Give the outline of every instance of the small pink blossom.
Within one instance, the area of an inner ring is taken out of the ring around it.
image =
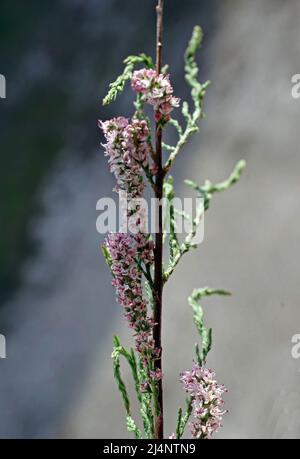
[[[173,96],[173,88],[170,82],[169,75],[161,74],[158,75],[155,70],[149,69],[141,69],[133,73],[131,84],[132,88],[135,92],[143,94],[145,101],[154,107],[156,121],[162,121],[164,124],[170,120],[170,114],[174,108],[179,106],[180,99]]]
[[[137,351],[143,355],[148,362],[149,357],[157,355],[152,336],[154,324],[152,318],[148,317],[147,308],[147,303],[143,296],[142,274],[137,265],[137,260],[141,258],[145,264],[153,264],[153,242],[148,240],[148,236],[143,234],[133,235],[122,233],[110,233],[107,238],[105,244],[110,255],[111,259],[111,270],[114,277],[112,283],[116,290],[117,298],[119,302],[124,308],[124,316],[128,320],[130,328],[134,331],[135,342]],[[156,374],[152,376],[159,377]]]
[[[144,69],[146,68],[139,70],[134,72],[132,77],[131,84],[133,90],[138,93],[144,93],[144,94],[148,93],[151,88],[154,84],[156,76],[156,71],[151,69]]]
[[[148,381],[145,381],[141,383],[140,386],[140,391],[143,393],[147,393],[149,390],[149,385]]]
[[[129,120],[123,117],[119,117],[103,122],[99,121],[99,127],[102,129],[107,142],[104,145],[105,154],[108,158],[108,162],[111,172],[115,175],[117,182],[116,191],[125,191],[128,195],[128,199],[142,197],[145,188],[142,165],[147,163],[149,148],[145,140],[146,132],[146,128],[143,123],[139,124],[135,119],[130,125]]]
[[[193,420],[190,425],[192,437],[196,438],[209,439],[221,426],[222,417],[227,412],[220,407],[225,403],[223,402],[222,395],[226,390],[225,386],[218,384],[215,378],[215,373],[211,370],[197,364],[194,365],[191,371],[187,371],[182,374],[180,379],[186,392],[192,397],[192,412]]]
[[[158,381],[162,379],[163,377],[163,375],[161,369],[157,369],[154,371],[150,371],[150,375],[151,377],[154,381]]]

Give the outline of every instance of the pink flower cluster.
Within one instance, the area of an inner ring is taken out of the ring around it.
[[[157,356],[157,352],[154,347],[154,342],[152,338],[153,320],[147,316],[147,302],[143,297],[142,277],[141,272],[138,268],[136,259],[142,259],[146,266],[153,263],[153,242],[148,239],[146,235],[139,234],[133,235],[122,233],[112,233],[107,236],[106,245],[112,261],[111,270],[114,278],[112,283],[116,290],[118,302],[124,307],[125,312],[125,316],[129,323],[130,328],[134,330],[135,341],[137,350],[142,356],[146,365],[149,361],[150,357]],[[158,375],[153,374],[151,379],[157,379]]]
[[[99,120],[99,126],[103,131],[107,142],[103,145],[105,150],[105,154],[108,158],[110,169],[115,175],[117,182],[116,192],[122,190],[127,192],[129,198],[136,198],[142,196],[145,188],[143,177],[143,167],[149,168],[150,171],[155,172],[155,168],[149,165],[150,147],[148,142],[149,130],[146,121],[135,118],[129,123],[128,119],[123,117],[119,117],[103,122]]]
[[[153,243],[146,234],[134,231],[135,234],[117,233],[110,233],[105,243],[112,261],[111,270],[114,278],[112,283],[116,290],[118,301],[124,307],[125,315],[130,327],[134,330],[135,336],[136,348],[146,360],[155,353],[154,344],[152,337],[153,325],[152,321],[147,314],[147,303],[143,296],[142,273],[138,263],[142,263],[146,266],[153,263]],[[116,192],[126,191],[128,201],[142,197],[145,187],[143,176],[143,166],[148,166],[149,148],[148,140],[149,132],[146,121],[135,118],[129,123],[128,119],[119,117],[103,122],[99,122],[100,126],[104,133],[107,142],[104,146],[111,172],[115,175],[117,181]],[[135,208],[131,206],[128,215],[132,218],[132,214],[135,214]],[[138,221],[140,217],[138,216],[134,224],[139,231]]]
[[[145,188],[143,175],[144,171],[156,174],[155,164],[150,164],[149,160],[151,151],[150,134],[146,120],[134,117],[131,121],[123,117],[119,117],[103,122],[99,120],[99,126],[103,131],[106,141],[104,145],[105,154],[108,158],[110,170],[115,176],[117,183],[115,189],[118,193],[125,192],[128,200],[127,217],[130,217],[129,229],[134,234],[126,233],[112,233],[108,235],[105,244],[110,256],[113,279],[112,283],[116,290],[118,302],[124,307],[124,314],[134,332],[136,350],[140,353],[147,377],[145,381],[141,381],[141,390],[148,391],[151,384],[156,382],[162,378],[161,372],[154,371],[153,362],[159,356],[160,350],[156,349],[153,337],[153,331],[154,323],[152,318],[148,316],[147,301],[143,295],[143,283],[142,272],[148,271],[154,260],[154,245],[149,236],[141,230],[143,216],[139,201],[135,198],[142,198]]]
[[[193,409],[192,414],[194,419],[190,425],[191,429],[192,438],[209,439],[216,432],[218,431],[221,425],[222,417],[226,412],[222,408],[223,403],[222,394],[227,391],[224,385],[219,385],[215,379],[215,373],[208,369],[195,363],[192,369],[193,370],[184,372],[180,378],[186,392],[191,396]]]
[[[170,82],[169,75],[163,74],[157,74],[156,70],[143,68],[145,69],[138,70],[133,73],[131,84],[132,88],[135,92],[143,94],[145,101],[154,107],[156,121],[160,121],[164,123],[168,122],[170,119],[170,114],[174,108],[179,106],[180,99],[173,96],[173,88]]]

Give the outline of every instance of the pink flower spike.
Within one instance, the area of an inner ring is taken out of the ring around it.
[[[194,365],[191,371],[187,371],[182,374],[180,379],[186,392],[191,396],[192,402],[192,412],[193,420],[190,425],[191,433],[193,438],[200,438],[205,439],[210,438],[214,433],[218,431],[221,426],[222,417],[227,411],[220,408],[223,404],[222,394],[226,391],[225,386],[218,384],[215,378],[215,373],[211,370],[197,364]]]

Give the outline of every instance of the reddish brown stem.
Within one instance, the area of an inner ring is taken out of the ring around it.
[[[163,237],[162,208],[159,204],[158,213],[158,226],[155,238],[154,281],[154,320],[155,324],[153,332],[153,336],[156,348],[160,350],[160,356],[155,362],[155,369],[162,371],[162,351],[161,340],[162,318],[162,303],[163,281],[163,271],[162,267],[163,261]],[[156,122],[156,148],[155,157],[158,170],[155,183],[156,188],[155,195],[157,200],[161,201],[163,194],[163,185],[164,173],[162,165],[162,129],[160,124]],[[162,45],[163,23],[163,12],[164,0],[158,0],[158,4],[156,8],[157,16],[156,58],[156,70],[158,74],[161,73],[162,59]],[[156,401],[155,422],[155,438],[159,439],[163,439],[164,433],[163,391],[162,381],[158,381],[158,396]]]

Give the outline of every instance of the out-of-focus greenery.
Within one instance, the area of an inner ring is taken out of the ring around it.
[[[0,134],[1,156],[0,181],[0,278],[1,282],[0,299],[7,293],[17,280],[17,269],[19,260],[28,248],[26,233],[26,224],[29,217],[36,208],[34,197],[40,183],[63,144],[63,131],[58,127],[64,124],[68,116],[67,94],[56,84],[49,84],[47,77],[42,81],[38,81],[34,88],[30,87],[30,82],[26,82],[27,74],[22,80],[22,75],[31,47],[39,47],[38,43],[33,41],[39,37],[42,26],[47,23],[46,18],[49,11],[49,2],[30,1],[26,2],[18,2],[2,1],[0,19],[0,72],[4,74],[7,80],[7,99],[0,102]]]

